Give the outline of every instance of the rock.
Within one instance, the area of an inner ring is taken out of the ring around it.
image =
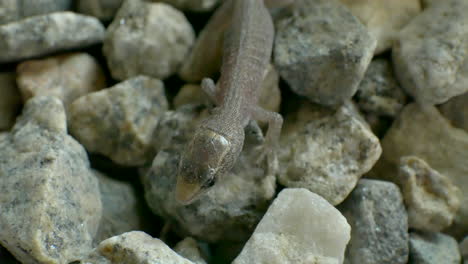
[[[274,52],[275,63],[280,75],[289,85],[294,92],[322,105],[335,106],[342,104],[353,96],[370,62],[376,46],[376,41],[368,32],[366,28],[343,6],[337,0],[295,0],[293,6],[293,15],[279,20],[277,24]]]
[[[192,236],[198,239],[209,242],[226,241],[244,241],[248,238],[265,211],[268,204],[275,194],[275,176],[266,176],[265,168],[257,165],[255,161],[259,154],[258,147],[264,142],[260,131],[253,130],[250,126],[246,129],[246,139],[243,150],[233,169],[217,181],[216,185],[187,207],[176,201],[174,192],[179,161],[180,156],[193,132],[194,126],[199,118],[194,110],[185,106],[174,112],[167,112],[161,120],[156,137],[163,145],[157,145],[159,152],[153,161],[152,168],[146,172],[142,172],[141,177],[144,186],[146,201],[154,213],[171,222],[174,231],[183,236]]]
[[[349,196],[338,208],[343,214],[351,226],[351,240],[346,251],[345,263],[351,264],[384,263],[407,263],[408,259],[408,231],[407,216],[400,191],[396,185],[389,182],[363,179],[359,181],[357,186]]]
[[[177,94],[174,98],[173,103],[175,108],[177,108],[187,104],[201,105],[211,103],[211,102],[207,96],[202,90],[200,85],[196,84],[186,84],[181,87],[181,88]]]
[[[448,101],[439,108],[441,112],[446,118],[450,120],[452,124],[456,127],[461,128],[468,132],[468,92],[453,98]]]
[[[458,264],[461,262],[461,258],[457,242],[455,239],[445,234],[432,232],[412,232],[410,235],[410,244],[409,242],[410,250],[410,263],[417,264],[438,264],[442,263],[447,264]]]
[[[16,77],[14,73],[0,73],[0,89],[1,93],[0,100],[0,131],[5,130],[9,130],[13,125],[17,114],[21,105],[21,98],[20,94],[16,85]]]
[[[305,189],[284,189],[273,202],[238,257],[234,260],[233,264],[268,263],[314,263],[321,264],[342,263],[346,246],[350,238],[350,227],[343,215],[323,198]]]
[[[79,0],[77,6],[78,12],[97,17],[102,20],[108,21],[112,19],[115,15],[122,4],[124,0]]]
[[[72,4],[72,0],[40,0],[42,1],[34,0],[5,0],[0,2],[0,25],[8,23],[22,19],[27,17],[46,14],[54,12],[63,11],[71,9]]]
[[[408,223],[410,228],[429,231],[440,231],[451,225],[458,209],[460,205],[460,190],[445,176],[430,167],[425,161],[413,156],[401,157],[397,184],[401,187],[408,214]]]
[[[70,53],[67,54],[55,56],[44,59],[27,61],[20,64],[17,68],[17,82],[23,98],[25,102],[32,97],[42,95],[54,96],[61,99],[66,108],[77,98],[91,92],[105,88],[105,77],[101,68],[95,59],[86,53]]]
[[[435,107],[431,106],[422,107],[417,104],[410,104],[404,108],[397,119],[388,131],[382,141],[383,154],[382,157],[371,171],[369,176],[375,178],[392,180],[397,173],[397,169],[401,157],[406,156],[416,156],[428,163],[430,167],[449,178],[463,193],[468,193],[468,181],[465,180],[468,173],[468,151],[468,133],[460,129],[452,127],[446,119],[439,113]],[[454,229],[451,234],[459,236],[468,232],[468,196],[463,194],[461,201],[461,205],[454,222]]]
[[[390,62],[385,59],[376,59],[371,62],[364,77],[359,85],[359,88],[356,94],[355,98],[360,109],[368,113],[392,117],[396,116],[406,103],[406,97],[395,78]]]
[[[464,0],[446,0],[443,4],[431,5],[415,18],[400,32],[398,40],[394,44],[392,52],[395,72],[403,88],[421,104],[440,104],[455,96],[460,95],[468,91],[468,15],[468,2]]]
[[[164,3],[154,3],[144,2],[140,0],[125,1],[117,15],[107,30],[106,37],[104,41],[103,51],[105,55],[112,75],[115,79],[124,80],[141,74],[163,79],[176,72],[187,54],[195,39],[194,31],[182,12]]]
[[[459,247],[461,255],[464,261],[463,264],[468,264],[468,236],[466,236],[460,244]]]
[[[92,171],[84,148],[67,134],[65,112],[62,104],[58,99],[51,97],[35,97],[26,104],[23,113],[9,134],[0,139],[0,191],[1,195],[0,206],[2,210],[0,217],[0,243],[4,246],[22,263],[68,263],[88,254],[101,217],[101,204],[98,183]]]
[[[400,30],[412,19],[420,13],[421,9],[421,4],[419,0],[395,0],[391,1],[383,0],[339,0],[348,7],[355,16],[368,28],[370,35],[377,39],[377,46],[374,54],[378,54],[390,49]]]
[[[287,187],[307,188],[311,191],[320,195],[333,205],[341,203],[354,188],[361,176],[371,169],[382,153],[378,138],[373,134],[354,106],[350,102],[335,111],[328,110],[311,104],[304,103],[295,117],[288,117],[282,132],[281,147],[278,154],[280,162],[279,182]]]
[[[175,251],[181,256],[191,261],[195,264],[205,264],[207,263],[203,257],[199,247],[197,243],[197,241],[190,237],[188,237],[178,243],[177,244],[174,248]]]
[[[78,48],[83,48],[102,41],[105,33],[104,26],[95,18],[81,15],[70,12],[58,12],[52,14],[37,16],[0,26],[0,56],[0,63],[11,62],[44,55],[55,52]]]
[[[153,0],[151,1],[158,2],[164,2],[168,4],[170,4],[177,8],[185,11],[204,12],[212,10],[218,3],[223,1],[225,0],[171,0]]]
[[[168,109],[168,103],[164,91],[164,84],[159,80],[143,76],[139,76],[118,84],[108,89],[88,94],[74,101],[70,107],[69,125],[70,133],[82,143],[89,152],[104,154],[118,164],[129,166],[142,165],[150,161],[155,155],[154,140],[160,140],[153,137],[160,118],[161,114]]]

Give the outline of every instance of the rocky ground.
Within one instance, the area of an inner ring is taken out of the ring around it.
[[[247,127],[244,148],[234,167],[208,193],[186,207],[175,201],[174,188],[179,158],[198,121],[207,116],[211,107],[200,87],[202,77],[217,78],[220,68],[224,15],[212,15],[223,0],[14,0],[0,2],[0,263],[53,264],[183,263],[207,264],[216,263],[251,264],[255,263],[376,264],[386,263],[447,264],[468,263],[468,0],[297,0],[289,7],[271,9],[276,29],[273,57],[260,90],[260,105],[267,109],[280,112],[285,119],[278,151],[279,172],[271,176],[265,166],[256,162],[266,126],[252,121]]]

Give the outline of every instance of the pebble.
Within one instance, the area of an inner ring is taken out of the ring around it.
[[[386,0],[339,0],[348,7],[355,16],[359,18],[362,23],[368,28],[369,32],[377,41],[377,46],[375,50],[375,54],[379,54],[390,49],[398,34],[401,29],[416,16],[421,12],[421,4],[419,0],[394,0],[390,1]]]
[[[122,4],[124,0],[79,0],[77,4],[77,8],[78,12],[92,16],[96,17],[101,20],[108,21],[112,19],[115,15]]]
[[[380,156],[382,151],[378,139],[372,132],[355,107],[351,102],[333,111],[304,102],[295,116],[286,116],[286,122],[282,132],[282,137],[279,150],[280,172],[278,178],[279,182],[286,187],[305,188],[324,197],[327,201],[334,205],[341,203],[354,188],[361,176],[370,170]]]
[[[42,263],[59,264],[74,261],[88,254],[101,217],[101,204],[98,183],[92,171],[84,148],[67,134],[65,112],[62,103],[57,98],[40,96],[28,101],[21,116],[9,134],[0,139],[0,191],[1,195],[0,206],[2,210],[0,217],[0,243],[5,247],[22,263]]]
[[[451,225],[460,206],[460,200],[461,194],[459,189],[445,176],[433,169],[423,160],[414,156],[406,156],[401,158],[399,166],[398,183],[401,187],[408,214],[408,223],[410,228],[436,232],[444,229]]]
[[[407,216],[400,191],[396,185],[390,182],[364,179],[359,181],[357,186],[349,196],[338,208],[346,218],[351,226],[351,240],[346,251],[346,264],[375,264],[379,263],[406,264],[408,260],[408,239],[409,241]]]
[[[468,264],[468,236],[465,236],[465,237],[461,243],[459,245],[460,252],[462,257],[464,261],[463,264]]]
[[[409,245],[410,249],[410,254],[409,261],[413,264],[458,264],[461,262],[461,258],[456,239],[442,233],[430,232],[422,232],[418,231],[410,233],[410,241]]]
[[[340,212],[320,196],[305,189],[288,188],[281,191],[278,196],[273,202],[239,255],[232,264],[271,263],[294,264],[298,263],[335,264],[342,263],[346,246],[350,239],[350,227],[346,220]]]
[[[454,97],[439,107],[440,110],[444,117],[451,121],[451,124],[456,127],[463,129],[468,133],[468,92],[458,96]]]
[[[205,12],[210,11],[219,3],[226,0],[154,0],[152,1],[160,2],[164,2],[184,11],[201,12]]]
[[[350,11],[337,0],[296,0],[293,5],[293,14],[278,21],[276,28],[276,34],[274,52],[274,61],[280,75],[295,93],[306,97],[316,103],[329,106],[339,106],[352,97],[358,89],[358,84],[362,79],[371,60],[376,46],[376,40]]]
[[[34,16],[46,14],[54,12],[63,11],[71,9],[73,0],[11,0],[5,0],[0,2],[0,25],[20,20],[24,18]]]
[[[66,108],[76,99],[89,93],[105,88],[106,82],[104,74],[98,63],[93,57],[86,53],[69,53],[43,59],[26,61],[18,65],[17,70],[17,81],[24,103],[32,97],[40,95],[54,96],[61,99]]]
[[[21,105],[21,96],[17,87],[16,82],[16,74],[9,72],[0,72],[0,94],[1,92],[0,101],[0,131],[9,130],[13,125],[17,114]]]
[[[182,12],[164,3],[155,3],[145,2],[141,0],[136,0],[132,1],[125,1],[117,15],[107,30],[103,48],[103,52],[107,60],[108,65],[113,78],[119,80],[124,80],[139,75],[146,75],[157,78],[163,79],[178,71],[180,65],[187,55],[195,39],[195,34],[191,25]]]
[[[443,103],[455,96],[468,92],[468,69],[466,65],[468,60],[468,15],[468,2],[464,0],[448,0],[436,5],[431,5],[415,18],[400,32],[398,40],[394,42],[392,55],[396,74],[403,88],[421,104],[438,104]]]
[[[95,18],[70,12],[59,12],[55,13],[31,17],[12,23],[0,25],[0,51],[0,63],[4,63],[17,61],[70,49],[82,48],[99,43],[103,40],[105,32],[104,26]]]
[[[207,263],[205,259],[203,257],[200,249],[198,245],[196,240],[190,237],[188,237],[176,244],[175,248],[174,246],[174,251],[175,251],[181,256],[191,261],[195,264],[205,264]]]
[[[72,103],[70,107],[69,125],[70,133],[90,152],[105,155],[118,164],[128,166],[136,166],[151,162],[155,155],[154,140],[160,140],[153,137],[161,115],[168,109],[168,104],[164,90],[164,85],[160,80],[142,76],[138,76],[120,83],[110,88],[83,96]]]

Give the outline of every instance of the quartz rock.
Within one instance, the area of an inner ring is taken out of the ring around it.
[[[91,92],[105,88],[105,78],[102,70],[96,60],[91,56],[86,53],[71,53],[38,60],[32,60],[21,63],[17,68],[17,80],[24,102],[30,98],[39,95],[55,96],[61,100],[66,108],[77,98]]]
[[[468,92],[464,94],[453,98],[448,101],[444,104],[440,106],[440,111],[446,118],[450,120],[452,124],[456,127],[461,128],[468,132]]]
[[[18,89],[16,85],[15,77],[15,73],[0,73],[0,127],[0,131],[5,130],[9,130],[13,125],[21,104],[21,97]]]
[[[195,264],[206,264],[205,260],[202,256],[202,254],[196,240],[190,237],[188,237],[178,243],[177,244],[174,248],[175,251],[181,256],[191,261]]]
[[[367,30],[349,10],[336,0],[295,0],[293,6],[293,15],[279,20],[277,24],[274,52],[275,63],[280,75],[289,85],[294,92],[306,97],[316,103],[331,106],[336,106],[343,103],[354,95],[362,78],[370,62],[376,46],[376,39],[369,34]]]
[[[448,178],[430,167],[425,161],[413,156],[408,156],[400,158],[399,171],[397,183],[401,187],[408,214],[408,223],[410,228],[415,228],[420,230],[435,231],[439,231],[451,225],[458,209],[460,205],[460,191]]]
[[[100,42],[103,40],[105,32],[104,26],[95,18],[77,14],[70,12],[59,12],[50,14],[32,17],[12,23],[1,25],[0,26],[0,63],[11,62],[44,55],[55,52],[77,48],[83,48]]]
[[[27,17],[46,14],[54,12],[69,10],[72,5],[72,0],[10,0],[2,0],[0,3],[0,25],[3,24],[19,20]]]
[[[447,264],[458,264],[461,262],[461,258],[457,242],[455,239],[445,234],[433,232],[418,232],[420,231],[410,233],[410,253],[409,262],[413,264],[438,264],[442,263]]]
[[[460,244],[459,247],[461,255],[464,261],[463,264],[468,264],[468,236],[466,236]]]
[[[22,263],[68,263],[88,254],[101,217],[101,203],[98,182],[92,171],[84,148],[67,134],[65,113],[62,103],[57,98],[40,96],[29,100],[11,132],[0,140],[0,208],[0,243],[5,247]]]
[[[271,263],[294,264],[298,263],[337,264],[342,263],[346,246],[350,239],[350,227],[343,215],[322,197],[305,189],[283,189],[273,202],[239,255],[232,264]]]
[[[355,16],[359,18],[362,23],[368,28],[369,32],[377,41],[377,46],[375,52],[375,54],[381,53],[391,48],[393,41],[396,39],[399,32],[411,19],[419,14],[421,10],[421,5],[419,0],[347,0],[339,0],[348,7]]]
[[[125,1],[114,20],[107,30],[106,37],[104,41],[103,51],[105,55],[112,75],[115,79],[124,80],[141,74],[163,79],[176,72],[187,54],[195,39],[194,31],[182,12],[164,3],[155,3],[145,2],[141,0],[136,0],[132,1]]]
[[[168,4],[170,4],[179,9],[186,11],[204,12],[212,10],[219,2],[224,1],[222,0],[171,0],[151,0],[154,2],[164,2]]]
[[[115,15],[122,4],[124,0],[79,0],[77,4],[77,10],[82,13],[93,16],[106,21],[111,20]]]
[[[285,124],[279,150],[280,171],[278,179],[281,184],[289,187],[306,188],[320,195],[333,205],[341,203],[354,188],[361,176],[371,169],[381,154],[381,148],[378,140],[353,105],[349,103],[333,111],[310,104],[304,103],[295,117],[289,118],[289,122]]]
[[[139,76],[118,84],[110,88],[83,96],[72,103],[70,107],[69,127],[70,133],[82,143],[88,151],[105,155],[118,164],[129,166],[142,165],[150,161],[155,155],[154,140],[157,140],[153,136],[161,114],[168,109],[168,103],[164,91],[164,84],[159,80],[143,76]]]
[[[402,196],[397,186],[390,182],[363,179],[359,181],[356,187],[346,200],[338,207],[345,217],[351,226],[351,240],[346,251],[346,258],[345,263],[352,264],[383,263],[406,264],[408,259],[408,233],[407,214],[403,202]]]
[[[464,0],[447,0],[442,3],[430,6],[414,19],[400,32],[398,40],[394,44],[392,52],[395,72],[403,88],[421,104],[440,104],[455,96],[460,95],[468,91],[468,15],[468,2]]]
[[[371,62],[364,77],[359,85],[359,88],[356,94],[355,98],[358,104],[359,108],[368,113],[392,117],[396,116],[403,107],[406,101],[406,97],[395,78],[390,62],[385,59],[376,59]]]

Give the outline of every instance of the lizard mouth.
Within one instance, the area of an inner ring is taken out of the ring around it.
[[[177,181],[175,193],[176,199],[178,202],[184,205],[187,205],[191,203],[197,199],[201,193],[203,193],[201,186],[201,185],[194,183],[189,183],[185,181],[182,179],[178,179]]]

